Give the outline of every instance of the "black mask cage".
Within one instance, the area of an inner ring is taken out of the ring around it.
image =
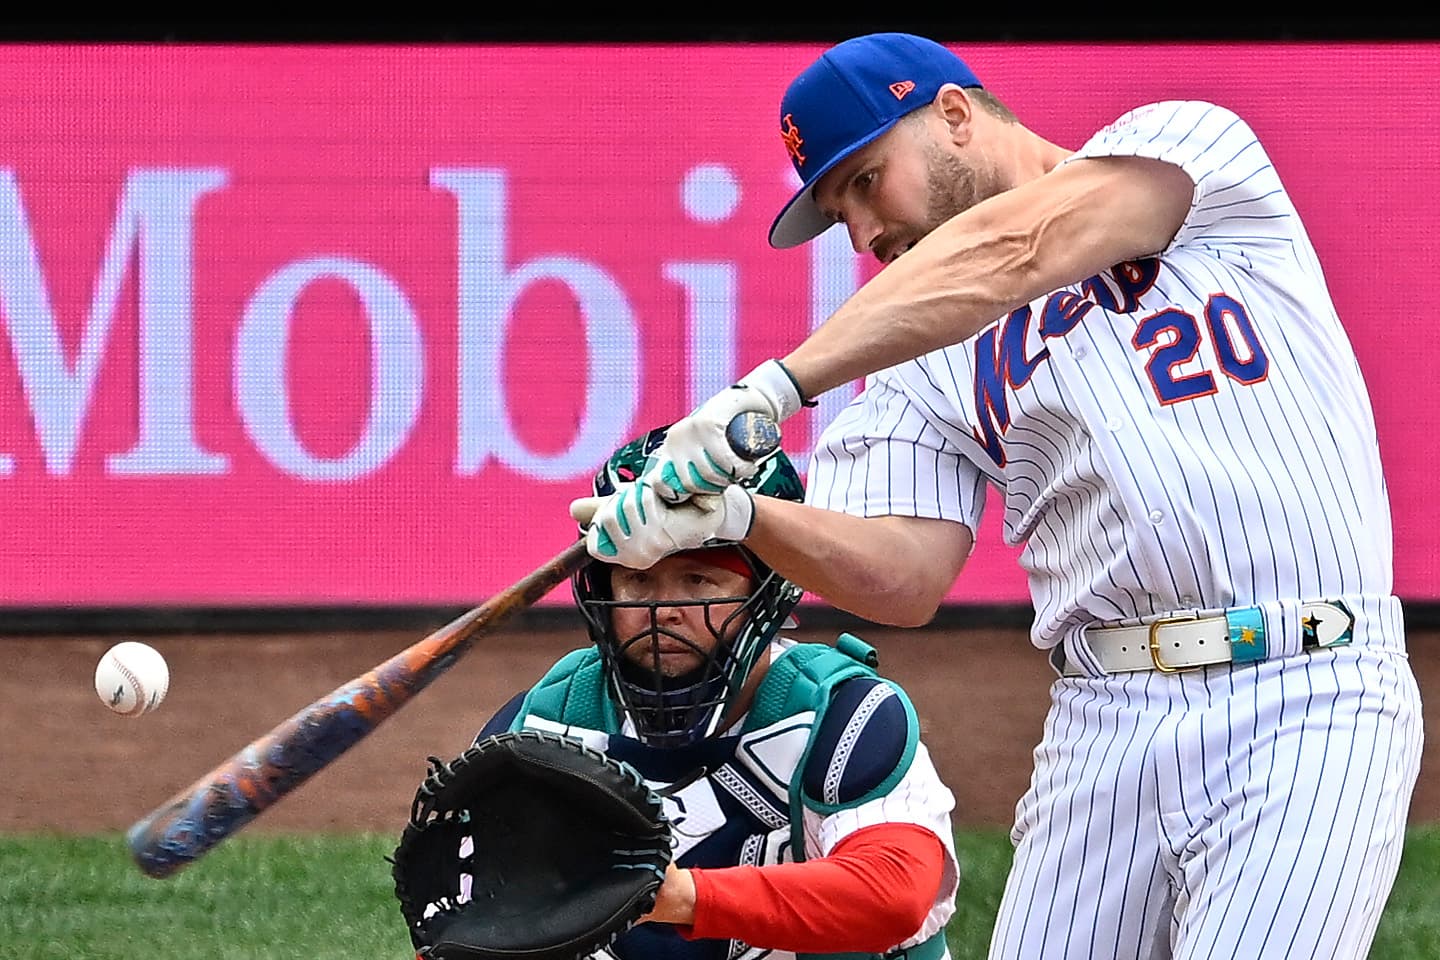
[[[573,591],[589,633],[601,653],[612,694],[634,724],[638,738],[649,745],[671,748],[694,744],[723,732],[718,726],[745,685],[755,664],[800,598],[801,590],[770,570],[746,550],[739,551],[752,569],[752,590],[748,595],[677,601],[614,601],[608,564],[593,562],[572,578]],[[707,651],[660,622],[659,610],[677,607],[700,607],[714,643]],[[685,645],[701,657],[699,665],[680,676],[664,676],[658,654],[662,637],[668,643]],[[612,613],[617,607],[648,609],[648,624],[633,636],[619,637],[614,630]],[[624,654],[637,645],[649,648],[648,665],[636,663]],[[739,604],[722,618],[715,612],[715,606]],[[728,643],[724,637],[738,620],[742,624]]]

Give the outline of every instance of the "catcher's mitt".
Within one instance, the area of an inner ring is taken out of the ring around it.
[[[431,756],[431,769],[415,795],[410,818],[392,858],[395,891],[418,956],[438,960],[574,960],[607,945],[652,907],[672,855],[670,826],[659,799],[632,768],[565,737],[526,730],[483,738],[448,765]]]

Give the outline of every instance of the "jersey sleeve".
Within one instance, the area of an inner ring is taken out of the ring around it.
[[[883,955],[899,944],[909,945],[911,932],[927,920],[933,891],[943,882],[944,850],[932,833],[909,824],[883,824],[859,832],[844,840],[830,857],[803,862],[712,869],[690,868],[695,888],[694,923],[676,928],[684,939],[737,940],[756,948],[806,954],[863,952]]]
[[[1243,119],[1229,109],[1203,101],[1161,101],[1131,110],[1098,132],[1065,162],[1094,157],[1140,156],[1172,163],[1184,170],[1195,184],[1191,209],[1169,249],[1197,243],[1223,244],[1228,240],[1243,240],[1252,247],[1271,237],[1283,244],[1295,216],[1293,206],[1281,184],[1271,161],[1253,129]]]
[[[864,390],[822,431],[812,458],[806,484],[806,499],[811,505],[860,516],[896,515],[957,521],[977,531],[985,503],[986,479],[981,471],[929,420],[920,403],[901,388],[890,371],[872,375]]]

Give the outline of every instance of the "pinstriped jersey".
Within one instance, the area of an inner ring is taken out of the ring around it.
[[[901,515],[950,519],[976,530],[989,496],[998,496],[1006,543],[1020,546],[1035,609],[1034,643],[1048,649],[1089,624],[1300,598],[1390,594],[1392,586],[1391,518],[1366,385],[1302,221],[1255,132],[1237,114],[1209,102],[1173,101],[1140,106],[1098,132],[1064,162],[1104,156],[1143,156],[1178,164],[1195,182],[1191,209],[1170,246],[1151,258],[1123,264],[1015,310],[968,340],[877,373],[819,438],[807,485],[809,503],[861,515]]]

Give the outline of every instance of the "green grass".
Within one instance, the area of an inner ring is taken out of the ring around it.
[[[120,836],[74,837],[0,837],[0,958],[7,960],[144,958],[148,960],[344,960],[411,956],[384,857],[394,846],[393,836],[239,836],[219,846],[199,862],[164,880],[148,879],[135,868]],[[1399,876],[1371,956],[1377,960],[1432,960],[1440,955],[1440,830],[1439,826],[1412,829]],[[1003,832],[961,833],[956,839],[964,870],[958,912],[949,932],[954,960],[983,959],[1011,850]]]
[[[394,838],[380,837],[235,837],[214,849],[205,859],[162,881],[146,877],[134,865],[120,836],[73,838],[40,837],[0,838],[0,958],[145,958],[149,960],[224,960],[404,958],[409,947],[382,856],[394,848]]]

